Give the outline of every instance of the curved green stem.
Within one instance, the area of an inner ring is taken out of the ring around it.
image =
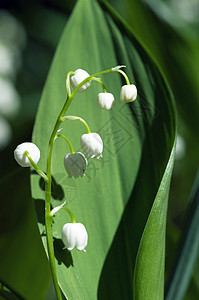
[[[75,72],[71,71],[69,72],[68,72],[66,80],[66,89],[68,97],[72,96],[71,95],[70,84],[70,76],[75,74]]]
[[[51,271],[53,281],[57,297],[58,300],[62,300],[61,292],[60,291],[57,277],[56,273],[56,269],[54,251],[53,241],[52,226],[52,218],[50,209],[51,191],[51,169],[52,153],[54,141],[58,130],[60,125],[62,121],[61,119],[62,117],[65,113],[72,100],[72,98],[71,97],[67,97],[66,101],[58,117],[52,133],[50,138],[49,145],[47,163],[47,168],[46,172],[48,179],[48,181],[46,181],[45,188],[45,220],[46,232],[47,246],[48,252]]]
[[[121,70],[115,70],[120,73],[121,73],[124,77],[126,81],[127,85],[130,85],[130,82],[127,75],[126,74],[126,73]]]
[[[101,84],[102,88],[103,88],[103,92],[106,93],[107,91],[105,86],[103,82],[98,78],[94,77],[94,78],[91,79],[95,81],[96,81]]]
[[[63,209],[65,209],[67,211],[71,218],[72,223],[76,223],[75,217],[74,216],[70,210],[66,207],[63,207]]]
[[[52,218],[50,209],[51,189],[51,164],[52,152],[53,144],[52,139],[50,140],[49,149],[47,163],[47,171],[48,181],[46,182],[45,189],[45,218],[46,232],[47,244],[49,259],[52,277],[57,297],[58,300],[62,300],[62,298],[60,290],[56,273],[56,269],[54,253],[53,237],[52,230]]]
[[[48,178],[42,170],[35,164],[30,155],[28,151],[25,151],[24,153],[27,157],[33,167],[38,174],[46,181],[48,181]]]
[[[60,291],[57,277],[56,273],[56,269],[54,251],[53,241],[52,226],[52,218],[50,209],[51,191],[51,167],[52,155],[53,145],[60,125],[64,119],[64,116],[75,95],[80,87],[88,81],[95,80],[94,77],[103,74],[111,72],[118,71],[118,67],[110,69],[92,75],[88,77],[79,84],[74,90],[72,95],[70,89],[70,75],[74,75],[74,72],[69,72],[67,75],[66,84],[67,94],[67,98],[58,117],[52,133],[49,142],[47,165],[46,172],[47,178],[45,182],[45,222],[46,230],[47,246],[52,277],[57,297],[58,300],[62,300],[61,292]],[[84,124],[87,129],[88,134],[90,131],[88,125],[83,119],[79,118],[80,121]],[[66,209],[70,215],[72,222],[75,222],[75,219],[71,212],[67,209]]]
[[[75,152],[73,147],[71,143],[67,137],[61,134],[57,134],[56,137],[60,137],[64,139],[68,144],[70,149],[70,152],[73,153]]]
[[[92,80],[96,80],[95,76],[96,77],[100,75],[108,73],[117,71],[117,72],[121,70],[117,69],[124,66],[118,66],[113,68],[112,68],[96,73],[90,76],[89,76],[85,79],[76,87],[71,95],[72,99],[74,97],[79,88],[87,82]]]
[[[87,131],[87,133],[91,133],[91,131],[87,123],[83,118],[75,116],[64,116],[63,118],[62,116],[62,121],[69,120],[79,120],[82,124],[83,122],[83,124],[85,127]]]

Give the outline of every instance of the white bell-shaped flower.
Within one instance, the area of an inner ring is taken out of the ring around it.
[[[72,76],[71,77],[71,84],[74,89],[84,80],[88,77],[90,76],[85,70],[81,69],[78,69],[74,72],[76,73]],[[78,89],[78,92],[82,92],[84,91],[91,85],[91,81],[89,81],[87,82]]]
[[[83,134],[80,141],[81,147],[83,151],[84,152],[86,157],[90,157],[92,158],[96,157],[98,158],[102,156],[103,148],[103,142],[99,134],[97,133],[89,133],[87,134]]]
[[[28,151],[29,154],[34,163],[37,164],[40,158],[40,151],[38,147],[34,144],[30,142],[25,142],[19,145],[18,145],[14,151],[14,157],[16,161],[17,161],[20,166],[25,167],[30,167],[31,165],[30,161],[24,153],[26,152],[24,151]]]
[[[74,176],[76,178],[80,176],[83,177],[81,176],[85,175],[85,171],[87,166],[87,160],[83,153],[79,152],[75,152],[77,153],[71,153],[67,154],[64,158],[64,165],[67,172],[69,176],[70,177]]]
[[[129,84],[131,85],[126,85],[122,86],[120,94],[120,97],[121,101],[127,103],[132,102],[136,99],[137,95],[137,89],[135,85],[133,84]]]
[[[67,223],[63,226],[61,234],[62,236],[62,240],[65,246],[68,250],[72,250],[75,246],[78,250],[84,250],[85,252],[85,247],[87,246],[88,240],[88,235],[85,226],[81,223]]]
[[[113,106],[115,101],[113,94],[109,93],[99,93],[98,96],[98,103],[99,107],[106,110],[110,110]]]

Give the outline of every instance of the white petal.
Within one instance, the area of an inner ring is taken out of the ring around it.
[[[62,208],[66,203],[66,201],[64,201],[64,203],[59,206],[56,207],[52,209],[50,215],[52,216]]]
[[[15,159],[18,163],[20,165],[23,167],[30,167],[31,165],[30,161],[29,160],[25,154],[24,156],[25,151],[28,151],[30,155],[31,158],[35,164],[37,164],[40,158],[40,151],[38,147],[34,144],[30,142],[25,142],[17,146],[14,152],[14,157]]]
[[[88,77],[90,76],[86,71],[81,69],[77,69],[75,72],[75,75],[71,76],[71,84],[74,89],[84,80]],[[78,89],[78,92],[82,92],[86,90],[91,84],[91,81],[89,81],[87,82]]]
[[[86,157],[99,157],[102,155],[103,149],[103,142],[99,134],[95,133],[90,133],[88,134],[83,134],[81,137],[80,143],[83,151],[84,152]]]
[[[74,235],[73,224],[76,224],[74,223],[67,223],[63,226],[62,231],[62,240],[65,246],[68,250],[72,250],[75,246],[76,242],[76,236]]]
[[[87,245],[88,239],[87,231],[86,230],[83,224],[79,223],[75,223],[77,224],[76,228],[77,232],[76,239],[76,248],[81,251],[82,250],[84,250]]]
[[[127,103],[132,102],[136,99],[137,95],[137,89],[135,85],[133,84],[129,85],[126,85],[122,86],[120,94],[120,97],[121,101]]]
[[[83,224],[79,223],[68,223],[64,225],[62,229],[62,240],[65,246],[68,250],[71,250],[76,246],[78,250],[84,250],[87,245],[88,239],[88,235],[86,230]]]
[[[67,172],[69,176],[70,177],[74,176],[76,178],[85,174],[85,172],[87,165],[87,160],[83,153],[79,152],[75,152],[77,153],[70,153],[65,156],[64,161],[64,165]]]
[[[114,96],[110,93],[99,93],[98,96],[98,103],[99,107],[106,110],[110,110],[113,106],[115,101]]]

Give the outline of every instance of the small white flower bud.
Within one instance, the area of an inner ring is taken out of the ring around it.
[[[34,163],[37,164],[40,158],[40,151],[38,147],[34,144],[30,142],[25,142],[19,145],[18,145],[14,151],[14,157],[16,161],[17,161],[20,166],[25,167],[30,167],[31,165],[30,161],[24,153],[26,152],[24,151],[28,151],[29,154]]]
[[[72,86],[74,89],[84,80],[88,77],[90,76],[85,70],[81,69],[77,69],[75,72],[75,75],[71,76],[71,82]],[[89,81],[87,82],[78,89],[78,92],[82,92],[86,90],[91,84],[91,81]]]
[[[75,153],[71,153],[67,154],[64,158],[64,165],[67,172],[69,176],[70,177],[74,176],[76,178],[80,176],[83,177],[81,176],[85,175],[85,171],[87,166],[87,160],[85,156],[81,152],[77,152]]]
[[[65,246],[68,250],[72,250],[75,246],[78,250],[84,250],[85,252],[85,248],[87,245],[88,239],[88,235],[86,229],[84,225],[80,223],[67,223],[63,226],[61,234],[62,236],[62,240]]]
[[[137,95],[137,89],[135,85],[133,84],[129,85],[126,85],[122,86],[120,94],[120,97],[121,101],[127,103],[132,102],[136,99]]]
[[[64,201],[64,203],[52,209],[50,213],[51,216],[55,215],[55,213],[57,213],[66,203],[66,201]]]
[[[110,69],[112,69],[112,71],[116,71],[127,66],[124,65],[119,65]]]
[[[84,152],[86,157],[90,157],[92,158],[97,157],[98,159],[101,155],[102,157],[103,146],[103,142],[99,134],[95,133],[89,133],[87,134],[83,134],[80,141],[81,147],[83,151]]]
[[[113,106],[115,101],[114,96],[110,93],[99,93],[98,96],[98,103],[99,107],[106,110],[110,110]]]

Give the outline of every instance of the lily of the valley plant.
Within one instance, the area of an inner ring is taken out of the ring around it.
[[[126,74],[120,69],[125,66],[118,66],[113,68],[90,75],[85,70],[79,69],[69,72],[66,77],[66,100],[58,117],[50,138],[49,143],[48,155],[46,165],[46,172],[42,171],[37,164],[40,158],[40,150],[36,145],[30,142],[25,142],[17,146],[14,152],[14,157],[20,166],[24,167],[28,167],[32,166],[35,170],[45,181],[45,221],[47,245],[50,264],[52,275],[57,297],[60,300],[62,299],[57,279],[53,243],[52,225],[53,215],[61,209],[65,209],[72,221],[64,224],[60,235],[64,245],[68,250],[72,250],[75,246],[79,250],[85,250],[88,242],[88,235],[86,229],[82,223],[76,223],[74,215],[68,207],[66,207],[65,202],[62,205],[55,207],[51,210],[51,167],[53,146],[56,139],[61,138],[65,140],[69,146],[70,152],[66,154],[63,160],[64,166],[69,177],[73,177],[75,178],[84,176],[88,163],[88,158],[98,158],[102,157],[103,147],[103,142],[99,134],[91,131],[86,121],[79,116],[70,116],[65,114],[67,110],[77,92],[83,92],[90,87],[91,83],[93,80],[99,83],[102,87],[103,91],[98,94],[97,100],[99,107],[106,110],[110,110],[114,105],[115,100],[113,95],[107,91],[105,85],[97,76],[107,73],[118,72],[124,76],[127,85],[122,86],[120,96],[121,101],[126,103],[134,101],[137,96],[137,90],[135,85],[130,83]],[[82,152],[75,152],[71,143],[65,135],[60,133],[60,127],[61,123],[68,120],[77,120],[84,124],[86,131],[87,132],[80,137],[80,141]],[[73,92],[71,92],[71,84],[73,88]]]

